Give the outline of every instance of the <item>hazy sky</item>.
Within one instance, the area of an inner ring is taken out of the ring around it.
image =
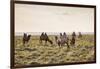
[[[86,8],[70,7],[63,7],[53,6],[37,5],[32,5],[20,4],[16,4],[15,7],[15,32],[73,32],[73,31],[77,32],[81,31],[82,32],[94,32],[94,9],[92,8]]]

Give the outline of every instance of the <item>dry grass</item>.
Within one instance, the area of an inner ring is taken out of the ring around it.
[[[94,61],[94,39],[93,35],[83,35],[83,37],[81,38],[77,38],[76,40],[76,44],[75,46],[71,46],[70,44],[70,48],[66,48],[68,47],[66,45],[61,47],[60,48],[57,44],[56,46],[55,43],[52,45],[49,44],[49,42],[46,46],[45,43],[41,44],[39,42],[39,36],[32,36],[30,41],[29,42],[29,43],[24,46],[23,47],[22,40],[22,36],[15,36],[15,64],[16,66],[23,65],[29,65],[34,64],[32,65],[39,64],[51,64],[62,63],[77,62],[83,62]],[[51,40],[53,40],[54,43],[54,36],[49,36]],[[70,35],[69,36],[70,38]]]

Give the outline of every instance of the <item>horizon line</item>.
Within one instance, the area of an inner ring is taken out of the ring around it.
[[[25,33],[33,35],[41,35],[42,32],[15,32],[15,35],[23,35]],[[59,35],[59,33],[65,33],[63,32],[43,32],[46,33],[49,35]],[[81,32],[83,34],[94,34],[94,32]],[[73,33],[74,32],[64,32],[69,35]],[[76,34],[76,36],[79,32],[75,32]]]

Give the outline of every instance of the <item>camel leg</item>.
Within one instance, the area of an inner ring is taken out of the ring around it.
[[[25,41],[23,41],[23,46],[25,46]]]
[[[45,45],[47,45],[47,39],[45,42]]]
[[[39,41],[41,45],[42,41],[42,40]]]
[[[66,43],[69,49],[69,45],[67,41]]]
[[[58,43],[59,48],[60,47],[60,43]]]
[[[57,43],[60,48],[61,44],[60,41],[59,43],[58,41]]]

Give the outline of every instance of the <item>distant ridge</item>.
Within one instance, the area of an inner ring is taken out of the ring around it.
[[[15,36],[18,35],[23,35],[25,33],[33,35],[41,35],[42,32],[15,32]],[[49,35],[59,35],[59,33],[64,33],[62,32],[45,32]],[[94,34],[94,32],[80,32],[83,34]],[[72,34],[72,32],[66,32],[67,36],[68,35]],[[75,33],[78,34],[78,32]]]

